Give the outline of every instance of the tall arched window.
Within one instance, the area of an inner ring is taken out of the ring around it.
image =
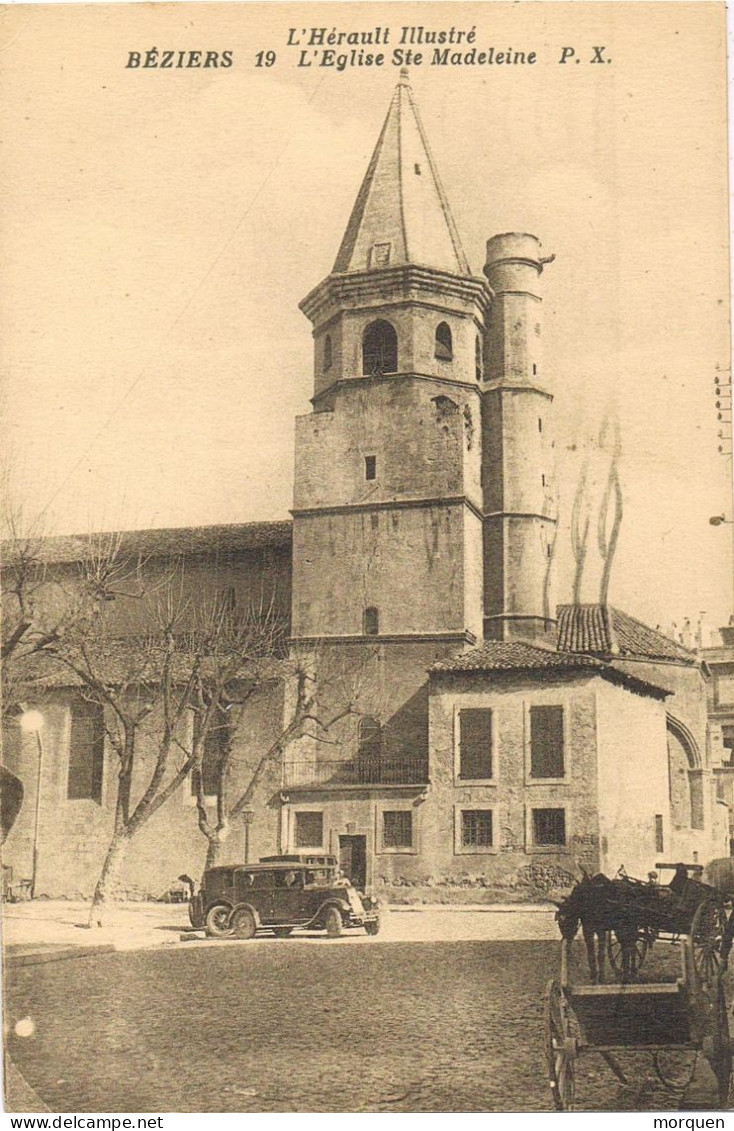
[[[103,779],[105,740],[104,715],[102,705],[81,699],[72,703],[67,786],[67,800],[91,800],[101,804]]]
[[[382,730],[379,720],[373,717],[366,716],[360,719],[358,730],[358,755],[360,759],[370,758],[375,759],[379,757],[381,752]]]
[[[378,635],[379,631],[379,616],[377,607],[369,607],[364,610],[363,617],[363,633],[366,635]]]
[[[398,365],[398,349],[397,334],[393,326],[385,320],[379,319],[367,325],[364,331],[362,342],[363,363],[362,368],[363,375],[372,376],[396,372]]]
[[[668,715],[667,723],[669,773],[669,788],[673,825],[680,828],[702,829],[704,825],[704,809],[703,780],[701,763],[693,736],[680,721]]]
[[[332,341],[330,336],[328,333],[324,339],[323,354],[323,370],[328,371],[331,367],[333,362]]]
[[[435,336],[435,357],[440,360],[448,361],[452,360],[453,355],[452,342],[452,334],[449,326],[446,322],[442,322],[437,325]]]
[[[483,374],[482,361],[482,350],[481,339],[477,335],[475,343],[475,370],[476,378],[478,381],[482,379]]]
[[[382,740],[382,730],[379,720],[373,717],[364,717],[359,722],[356,766],[357,774],[357,780],[361,783],[377,782],[381,780],[380,767]]]

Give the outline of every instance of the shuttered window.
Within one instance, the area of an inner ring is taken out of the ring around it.
[[[564,776],[564,741],[563,710],[562,706],[532,706],[530,711],[531,778],[559,778]]]
[[[318,811],[307,811],[295,813],[295,848],[321,847],[323,843],[323,813]]]
[[[492,710],[484,708],[474,709],[464,709],[459,712],[459,777],[467,780],[488,779],[492,777]]]

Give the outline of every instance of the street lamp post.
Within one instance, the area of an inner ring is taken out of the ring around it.
[[[716,527],[723,525],[730,525],[732,529],[732,611],[734,614],[734,521],[727,519],[724,514],[709,517],[709,524]]]
[[[20,717],[20,726],[26,733],[35,733],[38,751],[34,827],[32,855],[32,871],[30,891],[31,900],[35,897],[38,872],[40,829],[42,779],[45,749],[42,736],[45,719],[41,712],[37,710],[26,710]]]
[[[242,811],[242,816],[244,827],[244,863],[249,863],[249,837],[250,825],[252,824],[255,814],[253,810],[247,809]]]

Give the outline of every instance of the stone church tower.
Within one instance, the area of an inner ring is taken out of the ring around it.
[[[471,274],[406,76],[402,73],[330,275],[303,300],[301,307],[313,325],[315,369],[313,412],[297,421],[293,553],[293,639],[354,641],[372,636],[387,644],[424,645],[414,657],[419,666],[444,650],[489,637],[537,634],[545,629],[550,613],[547,580],[552,523],[548,511],[550,472],[547,450],[550,396],[540,383],[538,279],[543,263],[535,236],[505,235],[489,240],[485,280]]]

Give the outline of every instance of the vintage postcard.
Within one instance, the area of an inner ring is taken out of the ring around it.
[[[115,1113],[146,1129],[191,1113],[673,1112],[730,1110],[734,900],[734,609],[725,9],[722,3],[298,3],[18,5],[2,11],[0,290],[3,432],[2,928],[5,1111],[41,1114],[47,1127],[109,1127],[91,1113]]]

